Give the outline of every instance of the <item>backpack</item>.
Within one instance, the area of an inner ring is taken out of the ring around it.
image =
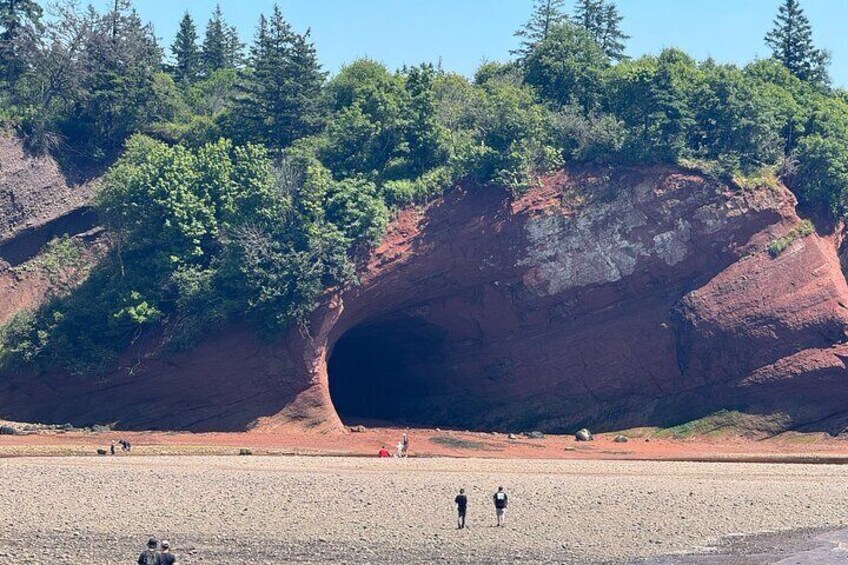
[[[497,492],[495,495],[495,502],[496,508],[504,508],[506,505],[506,494],[503,492]]]
[[[155,552],[151,550],[145,550],[140,557],[138,561],[139,565],[157,565],[158,561],[157,556]]]

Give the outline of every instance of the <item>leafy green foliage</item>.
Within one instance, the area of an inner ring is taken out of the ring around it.
[[[584,29],[570,23],[555,25],[548,34],[527,57],[525,65],[525,82],[536,87],[541,95],[559,105],[576,104],[584,108],[587,112],[594,107],[599,93],[600,77],[607,64],[607,57],[599,46]]]

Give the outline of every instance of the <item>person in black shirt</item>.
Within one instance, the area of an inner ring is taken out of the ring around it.
[[[464,489],[460,489],[459,493],[455,499],[455,503],[457,507],[458,517],[458,529],[462,529],[465,528],[465,524],[467,505],[467,497],[464,493]]]
[[[504,525],[505,511],[508,504],[508,499],[507,495],[504,491],[502,485],[493,496],[494,504],[496,510],[497,522],[497,527],[503,527]]]
[[[158,565],[159,561],[158,562],[159,555],[157,551],[158,541],[154,538],[150,538],[147,543],[147,547],[140,555],[137,562],[138,565]]]

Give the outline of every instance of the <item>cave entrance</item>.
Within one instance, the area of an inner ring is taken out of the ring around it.
[[[357,326],[343,334],[335,344],[328,362],[329,391],[337,413],[344,424],[387,425],[432,425],[443,424],[445,407],[440,400],[445,398],[445,388],[450,379],[445,366],[446,351],[444,331],[417,318],[402,318]]]

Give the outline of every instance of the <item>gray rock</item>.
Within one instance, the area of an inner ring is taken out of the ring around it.
[[[4,426],[0,426],[0,435],[15,435],[18,433],[17,432],[16,428],[6,425],[2,425]]]
[[[517,439],[517,436],[515,434],[511,433],[508,434],[508,439],[513,440]]]
[[[95,425],[93,426],[92,427],[92,431],[96,433],[104,433],[109,432],[111,431],[111,427],[107,425]]]
[[[623,435],[618,435],[614,438],[614,442],[619,443],[627,443],[629,440],[629,438]]]
[[[253,454],[251,450],[249,449],[243,448],[239,450],[239,455],[242,456],[249,456]]]
[[[361,433],[366,432],[366,428],[362,425],[358,425],[350,427],[350,432]]]
[[[528,434],[527,435],[528,438],[533,439],[543,439],[546,437],[545,436],[542,432],[538,431],[533,431]]]
[[[594,438],[591,432],[588,429],[584,428],[575,433],[575,437],[577,441],[593,441]]]

